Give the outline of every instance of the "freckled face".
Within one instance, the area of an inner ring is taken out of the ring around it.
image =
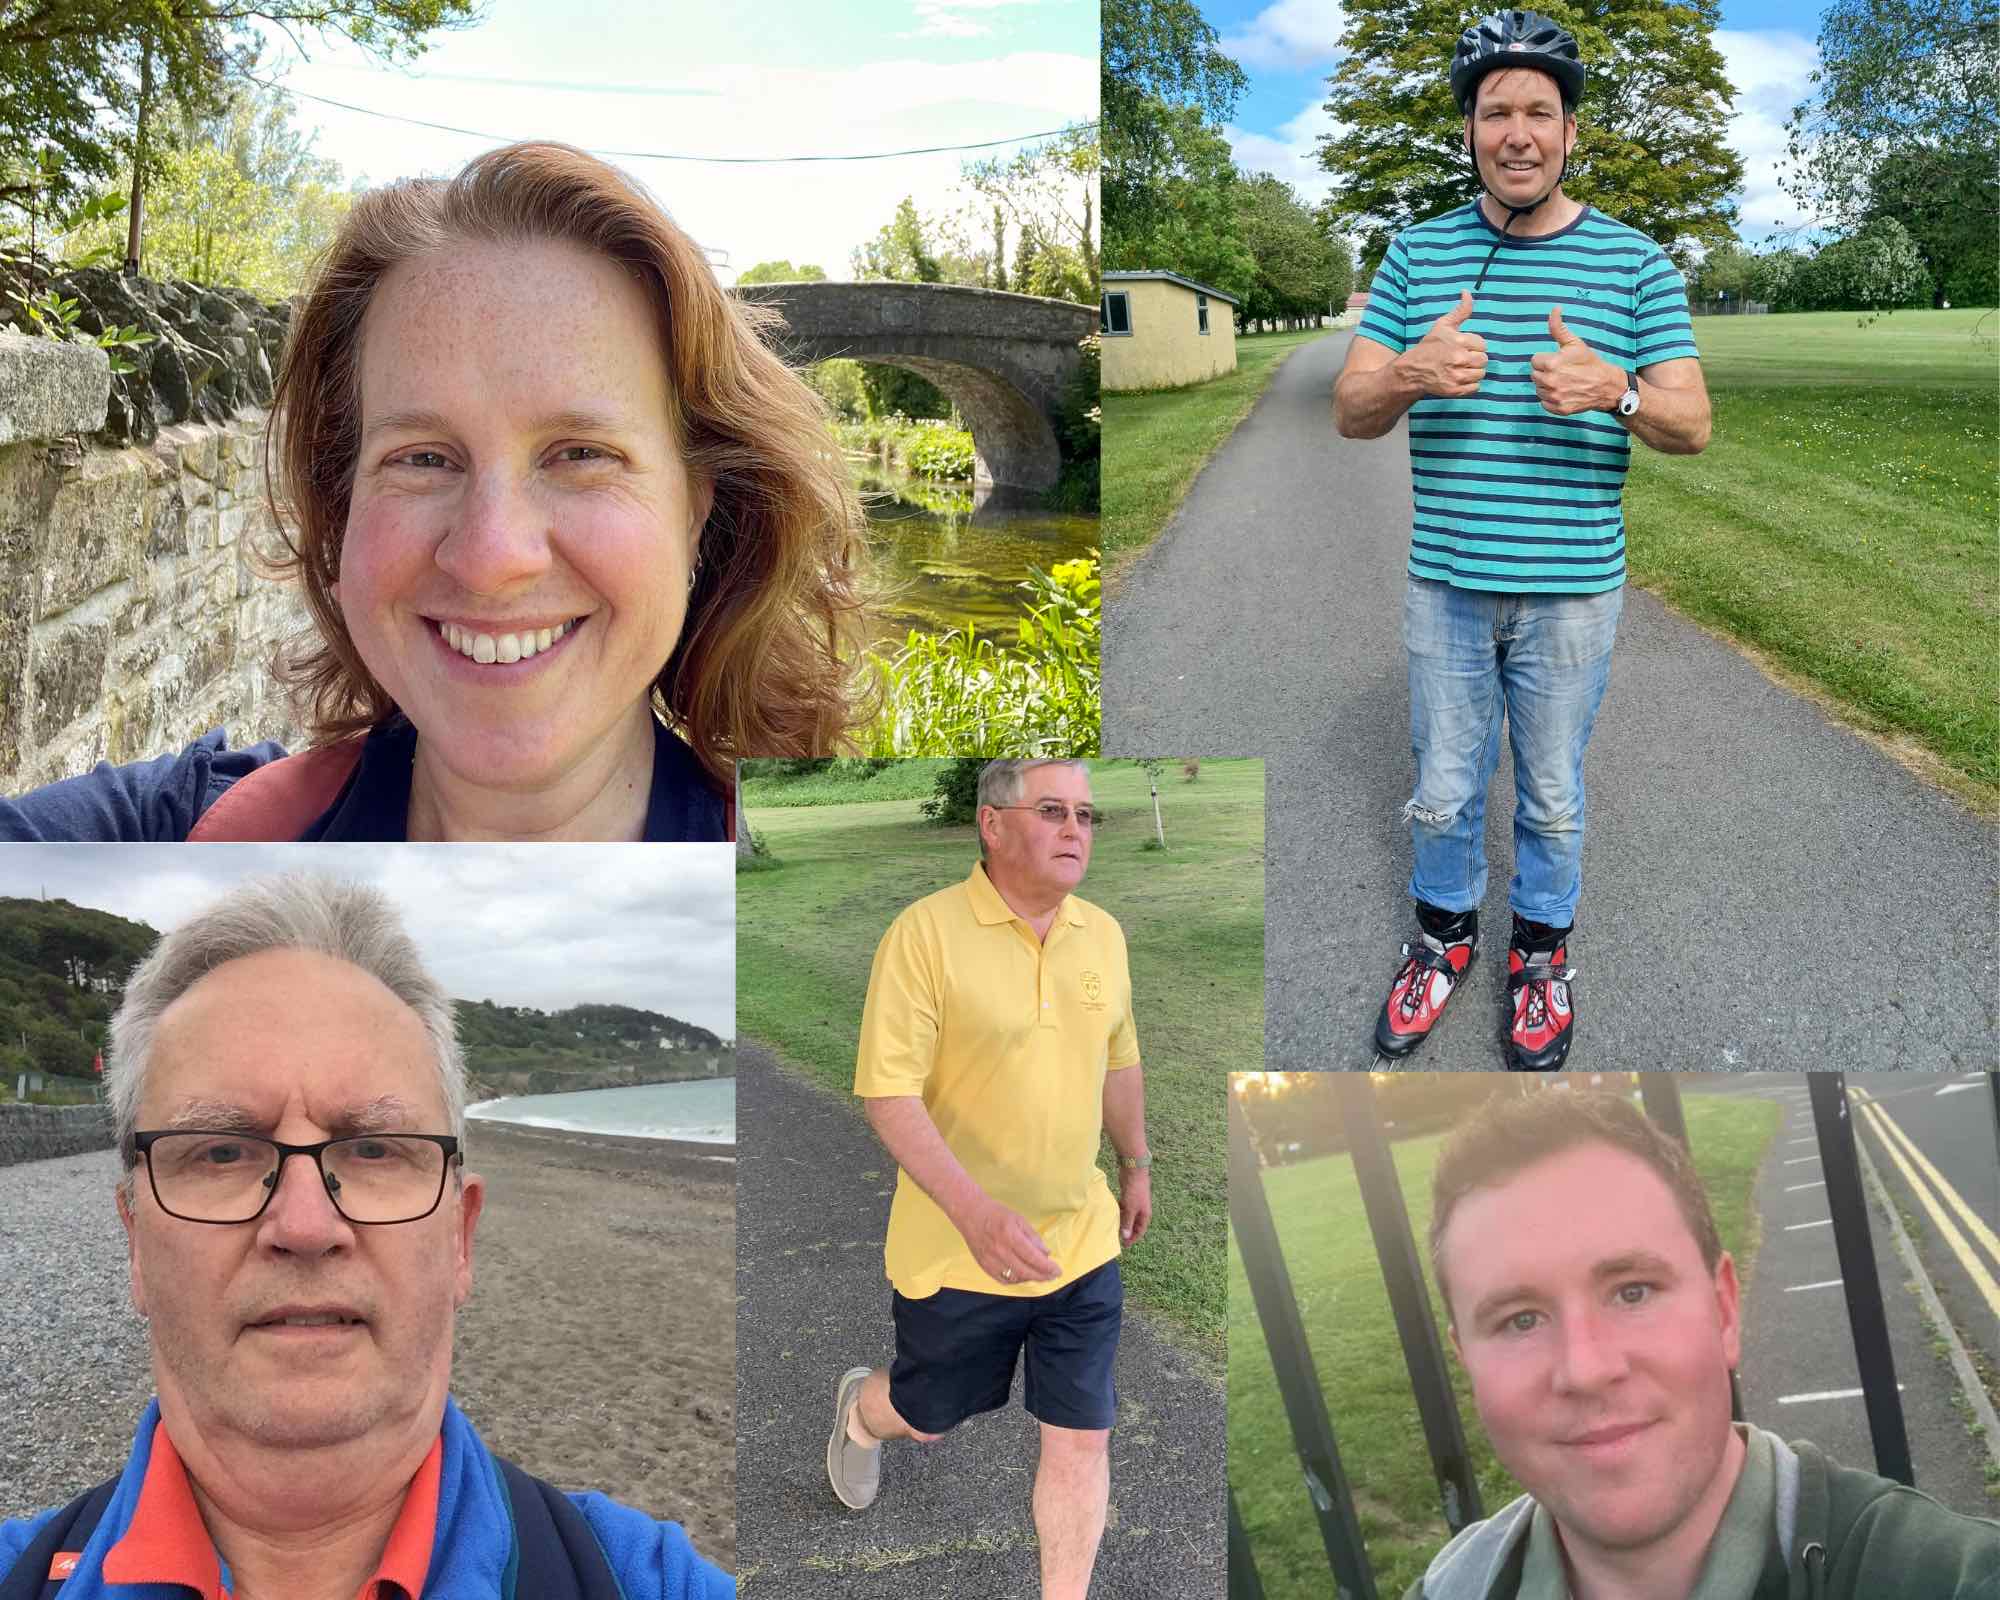
[[[360,343],[362,438],[340,564],[339,604],[360,656],[416,727],[425,748],[465,784],[505,791],[533,790],[561,779],[597,749],[645,728],[650,684],[679,640],[698,535],[710,505],[707,488],[690,482],[674,430],[670,386],[650,297],[621,266],[568,242],[464,243],[386,274],[365,316]]]
[[[1472,1191],[1455,1207],[1440,1247],[1451,1294],[1452,1336],[1472,1383],[1476,1405],[1500,1461],[1555,1516],[1567,1543],[1586,1540],[1605,1550],[1642,1549],[1709,1515],[1718,1518],[1732,1484],[1722,1472],[1731,1437],[1729,1373],[1740,1357],[1737,1283],[1726,1253],[1711,1273],[1666,1183],[1635,1155],[1594,1143],[1540,1161],[1503,1183]]]

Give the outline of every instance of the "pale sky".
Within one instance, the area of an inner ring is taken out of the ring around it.
[[[0,897],[60,898],[170,931],[245,878],[302,870],[371,883],[391,895],[426,962],[455,998],[556,1010],[580,1003],[620,1004],[653,1010],[734,1038],[735,867],[733,845],[435,844],[13,844],[0,849]]]
[[[960,167],[969,160],[1010,155],[1022,145],[881,160],[735,166],[661,159],[661,155],[744,156],[854,155],[1013,139],[1097,117],[1099,37],[1097,0],[762,0],[735,7],[660,6],[650,0],[618,0],[582,9],[545,0],[490,0],[485,22],[462,32],[434,34],[425,56],[407,68],[382,67],[351,46],[303,39],[308,62],[278,30],[267,27],[264,72],[295,92],[294,124],[317,131],[316,151],[372,185],[400,177],[449,174],[485,149],[523,137],[561,140],[602,154],[643,183],[716,261],[722,280],[766,258],[818,263],[835,279],[850,277],[849,251],[875,235],[907,193],[926,216],[957,208]],[[473,132],[450,133],[321,103],[305,95]]]

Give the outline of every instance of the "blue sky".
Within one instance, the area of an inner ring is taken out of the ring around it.
[[[1333,126],[1323,107],[1326,77],[1338,60],[1337,42],[1344,31],[1341,0],[1203,0],[1203,14],[1222,37],[1222,47],[1242,65],[1251,82],[1227,131],[1240,166],[1274,172],[1314,202],[1327,193],[1327,176],[1312,159],[1317,137]],[[1716,40],[1738,93],[1728,142],[1744,159],[1746,178],[1739,200],[1739,233],[1754,244],[1784,225],[1807,221],[1776,185],[1776,167],[1784,145],[1782,127],[1793,106],[1805,96],[1817,57],[1818,7],[1770,0],[1723,0]]]
[[[486,22],[463,32],[438,34],[417,64],[387,69],[350,47],[303,39],[308,62],[279,31],[266,27],[268,69],[297,93],[295,123],[317,130],[317,151],[371,182],[454,171],[478,152],[513,138],[554,138],[603,153],[774,156],[866,153],[1014,138],[1097,115],[1098,8],[1095,0],[760,0],[739,6],[659,6],[656,0],[616,0],[583,8],[548,0],[491,0]],[[722,265],[724,278],[764,258],[812,261],[845,278],[849,251],[876,232],[906,193],[929,215],[955,208],[961,163],[998,151],[803,165],[716,165],[610,155],[650,189]],[[471,133],[440,132],[368,112],[446,124]],[[345,111],[304,95],[366,108]]]

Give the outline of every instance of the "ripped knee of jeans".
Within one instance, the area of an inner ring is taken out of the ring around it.
[[[1422,805],[1413,797],[1403,806],[1402,821],[1406,824],[1413,820],[1419,821],[1430,827],[1442,829],[1452,822],[1457,813],[1455,808],[1449,811],[1435,810]]]

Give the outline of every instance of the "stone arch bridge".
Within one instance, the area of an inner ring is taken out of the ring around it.
[[[1080,363],[1079,341],[1095,329],[1096,309],[1065,302],[998,291],[939,284],[811,282],[755,285],[734,291],[745,301],[777,308],[787,325],[782,344],[793,361],[809,363],[841,357],[913,370],[946,393],[966,419],[976,447],[976,484],[1044,491],[1058,481],[1060,457],[1054,426],[1064,389]]]

